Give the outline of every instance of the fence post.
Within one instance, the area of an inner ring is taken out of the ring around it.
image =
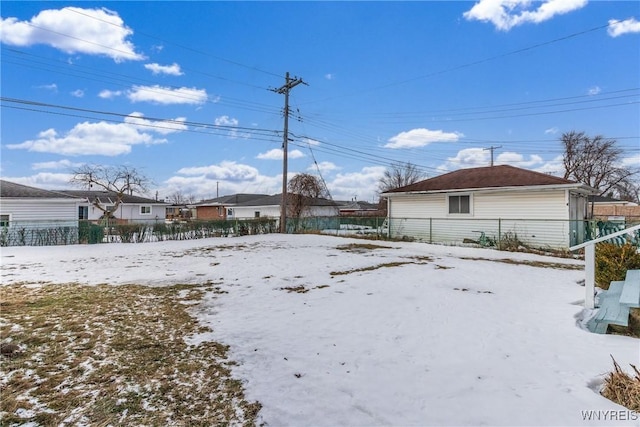
[[[432,241],[432,228],[433,228],[432,224],[432,219],[430,216],[429,221],[429,242],[431,245]]]
[[[594,296],[595,288],[595,244],[589,244],[585,246],[585,308],[589,309],[593,309],[595,306],[595,300]]]
[[[501,250],[501,218],[498,218],[498,231],[497,244],[498,250]]]

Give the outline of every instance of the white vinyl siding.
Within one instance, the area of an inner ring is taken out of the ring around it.
[[[408,237],[424,241],[461,243],[466,239],[477,240],[483,231],[487,237],[493,238],[508,233],[517,235],[520,240],[533,246],[568,247],[571,231],[567,194],[566,189],[546,190],[472,192],[470,199],[470,214],[449,214],[448,193],[401,195],[393,195],[389,203],[389,228],[391,237],[398,238]],[[449,193],[455,196],[466,193]]]
[[[162,204],[154,205],[127,204],[123,202],[113,214],[116,218],[136,222],[142,222],[154,220],[164,220],[166,216],[166,211],[167,205]],[[89,220],[98,220],[103,215],[103,211],[92,205],[88,206]],[[145,214],[141,213],[144,207],[151,209],[151,214]]]
[[[26,221],[74,221],[77,225],[78,215],[77,200],[71,199],[20,199],[2,198],[1,214],[11,214],[11,222]]]
[[[552,190],[548,191],[519,191],[480,193],[474,194],[474,218],[499,218],[522,219],[561,219],[565,220],[569,219],[569,210],[566,204],[565,196],[566,190]]]
[[[254,219],[256,211],[259,211],[261,217],[279,218],[281,213],[281,209],[279,205],[273,205],[269,206],[235,206],[234,209],[235,214],[234,219]],[[308,217],[326,217],[337,216],[339,213],[338,207],[332,206],[315,206],[310,208],[310,212],[305,213],[303,216]]]

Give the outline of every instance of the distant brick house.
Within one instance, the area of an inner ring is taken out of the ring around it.
[[[266,194],[234,194],[211,199],[204,200],[193,205],[195,209],[195,219],[202,220],[223,220],[236,218],[234,207],[240,204],[248,202],[259,198],[268,197]]]

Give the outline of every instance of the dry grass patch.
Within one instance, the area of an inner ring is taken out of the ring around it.
[[[303,285],[298,285],[300,286],[294,286],[284,287],[280,288],[280,290],[284,290],[290,293],[306,293],[310,291],[312,289],[323,289],[329,287],[329,285],[319,285],[312,288],[308,288]]]
[[[468,260],[497,262],[515,265],[524,265],[536,267],[547,268],[561,269],[570,270],[583,270],[585,266],[577,264],[570,264],[558,263],[539,261],[521,260],[505,259],[493,259],[478,257],[460,257],[460,259]]]
[[[631,410],[640,412],[640,372],[634,365],[630,365],[633,369],[635,374],[633,377],[622,370],[616,361],[612,357],[614,365],[614,371],[609,373],[605,380],[605,386],[602,392],[603,396]]]
[[[395,262],[382,263],[377,265],[365,267],[342,271],[334,271],[330,272],[331,276],[345,275],[355,273],[375,270],[383,268],[396,267],[405,265],[410,264],[424,264],[427,262],[407,261],[399,261]]]
[[[336,249],[347,252],[358,253],[365,253],[373,250],[380,249],[395,249],[392,247],[379,245],[366,243],[349,243],[351,244],[341,245],[336,247]]]
[[[184,338],[207,331],[188,312],[190,306],[198,303],[206,292],[222,292],[211,283],[200,285],[180,285],[158,288],[138,286],[107,286],[55,285],[39,286],[15,285],[2,287],[2,309],[0,315],[0,337],[2,342],[16,344],[21,350],[11,357],[4,356],[0,367],[2,394],[0,413],[5,425],[31,422],[41,425],[77,424],[86,425],[187,425],[254,424],[260,404],[245,401],[241,382],[231,377],[230,366],[234,363],[227,359],[227,346],[214,342],[203,342],[198,345],[188,345]]]

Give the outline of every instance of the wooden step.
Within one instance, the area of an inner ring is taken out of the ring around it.
[[[620,297],[620,303],[629,307],[640,308],[640,270],[628,270],[626,274],[624,285]]]

